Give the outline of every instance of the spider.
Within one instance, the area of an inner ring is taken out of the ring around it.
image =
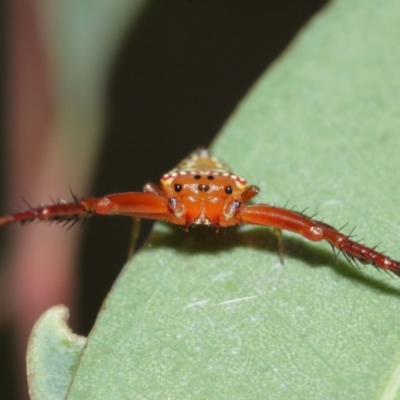
[[[254,185],[248,185],[244,179],[234,173],[207,149],[199,148],[182,161],[172,170],[161,177],[160,186],[150,183],[145,184],[142,192],[117,193],[97,198],[88,198],[78,199],[75,195],[72,202],[61,201],[52,205],[43,205],[20,212],[0,217],[0,226],[15,222],[28,222],[33,220],[67,222],[89,217],[95,214],[108,215],[124,215],[132,217],[166,221],[177,225],[184,226],[187,231],[190,225],[210,225],[217,229],[242,224],[251,224],[272,227],[277,234],[280,246],[280,258],[283,263],[282,238],[282,230],[291,231],[313,241],[325,240],[330,243],[335,254],[335,247],[350,263],[359,261],[364,264],[371,264],[376,267],[400,275],[400,263],[375,250],[351,239],[351,235],[346,235],[328,224],[316,220],[293,210],[266,204],[248,204],[249,200],[258,194],[259,188]]]

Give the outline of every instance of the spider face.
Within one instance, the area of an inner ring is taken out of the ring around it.
[[[241,203],[241,195],[247,187],[246,181],[238,176],[233,174],[226,165],[210,154],[208,150],[201,148],[192,154],[175,168],[161,178],[161,184],[162,190],[168,201],[169,221],[181,225],[187,225],[198,224],[219,226],[222,220],[225,226],[233,224]]]
[[[206,174],[202,173],[194,173],[178,174],[168,184],[163,186],[163,190],[168,200],[168,209],[173,220],[185,225],[199,224],[219,226],[222,218],[229,220],[235,217],[240,206],[242,189],[237,184],[229,175],[226,176],[210,171]]]

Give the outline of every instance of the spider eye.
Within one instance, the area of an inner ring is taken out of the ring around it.
[[[182,189],[182,185],[177,183],[174,185],[174,188],[176,192],[180,192]]]
[[[230,195],[231,193],[232,195],[232,186],[226,186],[225,189],[226,194]]]

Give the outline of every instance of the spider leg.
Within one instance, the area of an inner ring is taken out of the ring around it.
[[[248,202],[249,200],[258,194],[260,190],[257,186],[253,185],[249,185],[241,195],[241,201],[244,203]]]
[[[140,218],[135,217],[133,218],[132,229],[131,238],[128,251],[128,256],[127,260],[129,260],[132,258],[140,232]]]
[[[149,182],[151,183],[146,183],[143,187],[143,192],[145,193],[149,193],[160,196],[164,196],[162,189],[157,185],[153,183]]]
[[[375,250],[351,239],[352,234],[346,235],[333,227],[320,221],[314,220],[300,213],[288,209],[272,206],[265,204],[258,205],[242,205],[239,214],[239,223],[244,223],[267,226],[282,230],[287,230],[301,235],[311,241],[317,241],[326,240],[340,252],[344,254],[346,259],[358,261],[364,264],[370,264],[380,269],[391,271],[400,276],[400,262],[394,260]]]
[[[274,227],[274,231],[275,235],[276,236],[278,241],[279,257],[280,261],[283,266],[284,262],[284,252],[283,239],[282,230],[278,228]]]
[[[130,192],[126,193],[114,194],[99,198],[88,198],[67,203],[61,202],[50,205],[42,205],[38,207],[31,207],[24,211],[0,217],[0,226],[15,222],[46,221],[66,222],[89,217],[95,214],[108,215],[124,215],[139,218],[146,218],[160,220],[165,218],[167,214],[167,200],[163,197],[149,193]]]

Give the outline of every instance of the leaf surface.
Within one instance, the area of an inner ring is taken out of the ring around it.
[[[34,327],[29,341],[27,355],[27,370],[30,396],[32,400],[49,400],[64,399],[71,381],[74,375],[76,366],[80,356],[82,349],[86,342],[85,338],[72,333],[67,325],[68,311],[64,306],[55,306],[44,313],[37,322]]]

